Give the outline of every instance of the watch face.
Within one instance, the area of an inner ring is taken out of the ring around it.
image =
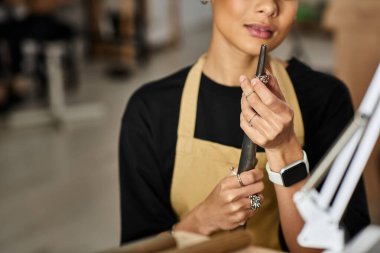
[[[292,167],[287,169],[281,173],[284,185],[285,186],[287,187],[292,185],[306,178],[308,175],[306,166],[304,162],[300,162]]]

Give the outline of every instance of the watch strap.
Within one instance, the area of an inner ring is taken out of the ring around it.
[[[281,169],[282,170],[278,173],[271,170],[269,165],[267,161],[266,165],[266,169],[268,176],[269,180],[273,183],[283,186],[284,186],[284,181],[282,175],[282,173],[286,171],[299,164],[300,163],[304,163],[306,167],[307,173],[308,175],[309,173],[309,165],[307,155],[305,151],[303,149],[303,158],[302,160],[298,160]]]

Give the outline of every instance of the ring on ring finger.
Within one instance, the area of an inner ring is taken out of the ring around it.
[[[251,209],[255,211],[261,207],[261,197],[259,195],[255,194],[249,196],[250,201]]]

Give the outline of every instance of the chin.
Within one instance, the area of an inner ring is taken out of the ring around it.
[[[248,42],[241,46],[240,49],[245,53],[254,56],[256,56],[260,54],[261,45],[265,44],[268,45],[268,51],[272,50],[272,48],[270,42],[266,40],[259,40],[252,42]]]
[[[253,41],[245,43],[242,47],[239,47],[243,50],[242,51],[250,55],[259,55],[261,46],[262,44],[266,44],[268,47],[268,52],[270,52],[280,45],[282,41],[264,40],[258,40],[260,39]]]

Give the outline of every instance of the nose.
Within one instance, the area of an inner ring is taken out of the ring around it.
[[[278,6],[276,0],[258,0],[256,6],[256,12],[266,15],[268,17],[274,17],[278,15]]]

